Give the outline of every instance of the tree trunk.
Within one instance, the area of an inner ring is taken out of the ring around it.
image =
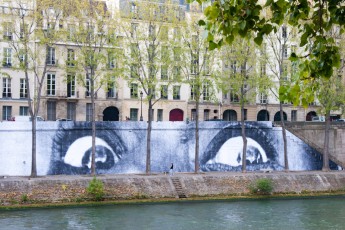
[[[286,130],[285,125],[284,115],[283,110],[283,106],[281,101],[280,103],[280,115],[282,128],[282,132],[284,148],[284,162],[285,168],[284,166],[285,171],[289,171],[288,157],[287,146]]]
[[[94,78],[94,73],[92,69],[91,72],[90,81],[91,95],[92,115],[91,121],[92,125],[92,147],[91,166],[91,176],[95,176],[96,174],[95,153],[96,155],[96,130],[95,117],[96,119],[95,110],[95,98],[94,85],[94,81],[93,76]]]
[[[37,173],[36,158],[36,116],[31,116],[32,120],[32,160],[31,173],[31,177],[33,178],[37,177]]]
[[[147,149],[146,158],[146,174],[150,174],[151,172],[151,140],[152,122],[152,102],[151,98],[148,102],[148,120],[147,137],[147,146],[146,151]]]
[[[247,144],[247,140],[245,130],[244,112],[244,109],[243,88],[240,90],[242,91],[241,106],[241,131],[243,142],[242,162],[242,172],[245,173],[246,171],[246,156]]]
[[[330,171],[329,164],[329,139],[330,121],[330,111],[328,111],[326,112],[325,123],[325,135],[323,152],[323,164],[322,171]]]
[[[195,173],[198,173],[199,171],[199,96],[200,98],[199,94],[196,100],[196,111],[195,128]]]

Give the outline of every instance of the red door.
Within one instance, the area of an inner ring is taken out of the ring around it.
[[[179,109],[174,109],[170,111],[169,117],[169,121],[183,121],[183,111]]]

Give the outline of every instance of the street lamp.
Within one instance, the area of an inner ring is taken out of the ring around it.
[[[140,121],[143,121],[142,110],[142,103],[143,93],[141,90],[140,94],[141,102],[141,110]]]

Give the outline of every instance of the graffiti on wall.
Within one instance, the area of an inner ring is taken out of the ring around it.
[[[40,175],[55,174],[90,174],[91,162],[91,149],[92,145],[91,126],[90,122],[63,122],[53,123],[45,122],[38,130],[38,171]],[[129,173],[141,173],[145,171],[146,157],[146,122],[97,122],[96,143],[96,165],[97,173],[102,174]],[[174,170],[180,172],[190,172],[194,171],[195,145],[195,122],[153,122],[151,150],[151,172],[167,172],[170,166],[174,162]],[[200,148],[199,156],[200,162],[200,170],[205,171],[240,171],[242,166],[242,153],[243,143],[241,135],[241,124],[236,122],[211,121],[213,122],[200,122],[199,138]],[[280,127],[272,127],[271,122],[246,122],[247,150],[246,159],[248,172],[263,169],[284,170],[283,142]],[[290,170],[320,170],[322,166],[322,156],[291,133],[288,133],[288,154]],[[0,164],[8,166],[1,170],[11,171],[11,173],[0,172],[4,174],[23,174],[23,170],[29,174],[30,166],[30,151],[18,153],[18,149],[7,146],[1,146],[3,150],[2,155],[7,154],[12,157],[7,165],[5,161]],[[30,146],[30,137],[23,140],[17,140],[22,145]],[[30,130],[22,135],[12,135],[16,138],[26,137]],[[336,165],[331,162],[331,169],[337,169]],[[6,132],[0,132],[1,141]],[[19,132],[20,128],[14,128],[14,133]],[[25,170],[20,169],[22,165]],[[13,169],[14,164],[17,168]]]

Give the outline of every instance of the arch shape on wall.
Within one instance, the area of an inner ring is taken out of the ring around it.
[[[317,114],[315,111],[311,111],[307,113],[306,117],[306,121],[312,121],[312,118],[318,115]]]
[[[169,121],[183,121],[184,117],[183,119],[183,110],[179,109],[174,109],[170,111],[169,116]]]
[[[119,111],[117,107],[111,106],[103,110],[103,121],[119,121]]]
[[[263,109],[264,110],[260,110],[257,115],[257,121],[269,121],[269,112],[267,110]]]
[[[281,121],[280,111],[276,112],[276,114],[274,116],[274,121]],[[284,111],[283,113],[284,121],[287,121],[287,115]]]
[[[237,112],[234,110],[225,110],[223,113],[223,120],[226,121],[237,121]]]

